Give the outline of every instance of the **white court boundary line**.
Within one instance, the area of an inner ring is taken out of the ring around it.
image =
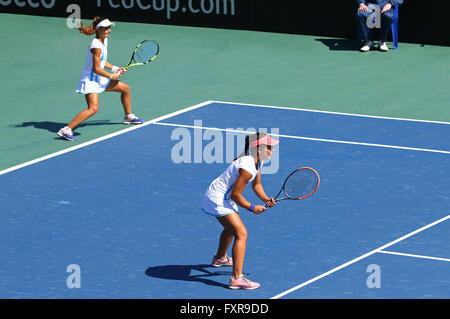
[[[378,144],[358,142],[347,141],[339,140],[325,139],[306,137],[287,135],[271,133],[271,136],[288,138],[304,140],[324,142],[345,144],[365,146],[375,147],[396,149],[417,151],[438,153],[445,154],[450,154],[450,151],[439,150],[408,147],[391,145]],[[157,125],[188,128],[195,129],[211,130],[228,132],[243,133],[248,134],[250,131],[245,131],[230,129],[224,129],[220,128],[199,126],[178,124],[170,123],[152,123]]]
[[[360,117],[389,120],[406,121],[426,123],[439,124],[450,125],[450,122],[439,121],[423,120],[405,118],[389,117],[378,116],[349,113],[338,112],[318,110],[312,109],[308,109],[289,107],[274,106],[268,105],[252,104],[236,102],[218,101],[209,101],[212,103],[217,103],[228,104],[238,106],[245,106],[265,108],[281,109],[286,110],[299,111],[319,113],[339,115],[345,116]]]
[[[279,294],[269,299],[278,299],[301,288],[306,286],[335,272],[351,265],[376,253],[380,252],[386,248],[391,246],[406,239],[415,235],[438,224],[443,222],[448,219],[450,219],[450,215],[447,216],[420,228],[389,243],[379,247],[361,256],[347,262],[324,273],[309,280],[298,285]]]
[[[381,119],[386,119],[408,121],[428,123],[433,123],[450,125],[450,123],[446,122],[430,121],[410,119],[395,118],[365,115],[346,113],[333,112],[317,110],[283,107],[266,105],[250,104],[235,102],[218,101],[214,100],[210,100],[185,108],[154,119],[138,125],[122,130],[104,136],[51,154],[17,165],[11,167],[0,171],[0,176],[19,169],[66,153],[94,144],[128,132],[152,124],[156,124],[163,125],[163,123],[155,123],[157,122],[198,108],[215,103],[221,103],[239,106],[239,105],[255,107],[269,108],[290,110],[299,111],[323,113],[350,116],[363,117]],[[450,154],[448,151],[414,148],[393,146],[387,145],[342,141],[293,136],[283,135],[278,135],[281,137],[287,137],[307,140],[338,143],[373,146],[411,150],[442,153],[445,154]]]
[[[208,105],[212,103],[212,101],[206,101],[195,105],[179,110],[157,118],[150,120],[139,125],[133,125],[132,127],[115,132],[92,140],[57,152],[49,154],[45,156],[29,161],[23,163],[0,171],[0,176],[27,166],[49,159],[63,154],[68,153],[87,146],[118,136],[129,132],[149,125],[162,120],[202,107]]]
[[[388,251],[384,250],[382,251],[378,251],[378,253],[382,253],[387,254],[396,255],[410,257],[425,259],[435,260],[442,261],[450,262],[450,259],[446,258],[435,257],[429,256],[419,255],[411,254],[396,252]]]

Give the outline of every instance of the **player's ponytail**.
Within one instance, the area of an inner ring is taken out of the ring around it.
[[[257,141],[261,138],[264,138],[268,134],[264,132],[255,132],[257,133],[251,135],[247,135],[245,139],[245,143],[244,152],[239,155],[238,157],[233,160],[234,161],[239,158],[244,156],[249,155],[256,156],[256,152],[255,150],[260,146],[258,145],[250,150],[251,143]]]
[[[250,137],[248,134],[245,139],[245,142],[244,155],[248,155],[249,153],[250,141]]]
[[[234,161],[241,157],[242,157],[248,154],[249,149],[250,145],[249,136],[248,134],[245,138],[245,143],[244,152],[241,153],[238,157],[233,160]]]
[[[96,28],[95,28],[97,24],[106,19],[105,17],[101,17],[95,16],[90,26],[84,25],[81,22],[81,27],[78,29],[80,33],[82,33],[89,36],[94,34],[97,32]]]

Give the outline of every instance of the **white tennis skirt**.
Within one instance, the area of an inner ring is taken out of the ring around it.
[[[76,92],[79,93],[85,94],[96,93],[100,93],[104,91],[108,86],[111,80],[110,78],[104,77],[96,74],[92,72],[93,73],[87,74],[82,74]]]
[[[238,207],[236,203],[230,199],[231,200],[223,199],[223,200],[219,202],[215,202],[212,200],[206,195],[205,194],[202,201],[202,205],[201,207],[204,212],[210,215],[217,217],[221,217],[229,214],[234,212],[238,212]]]

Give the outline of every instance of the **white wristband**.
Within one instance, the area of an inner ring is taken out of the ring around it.
[[[112,66],[111,70],[114,74],[115,73],[119,70],[119,67],[116,66]]]

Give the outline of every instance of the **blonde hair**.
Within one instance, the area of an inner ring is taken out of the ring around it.
[[[81,23],[81,27],[78,29],[80,33],[82,33],[89,36],[95,34],[97,31],[95,27],[98,24],[107,18],[103,17],[96,16],[93,20],[91,24],[91,25],[88,26]]]

